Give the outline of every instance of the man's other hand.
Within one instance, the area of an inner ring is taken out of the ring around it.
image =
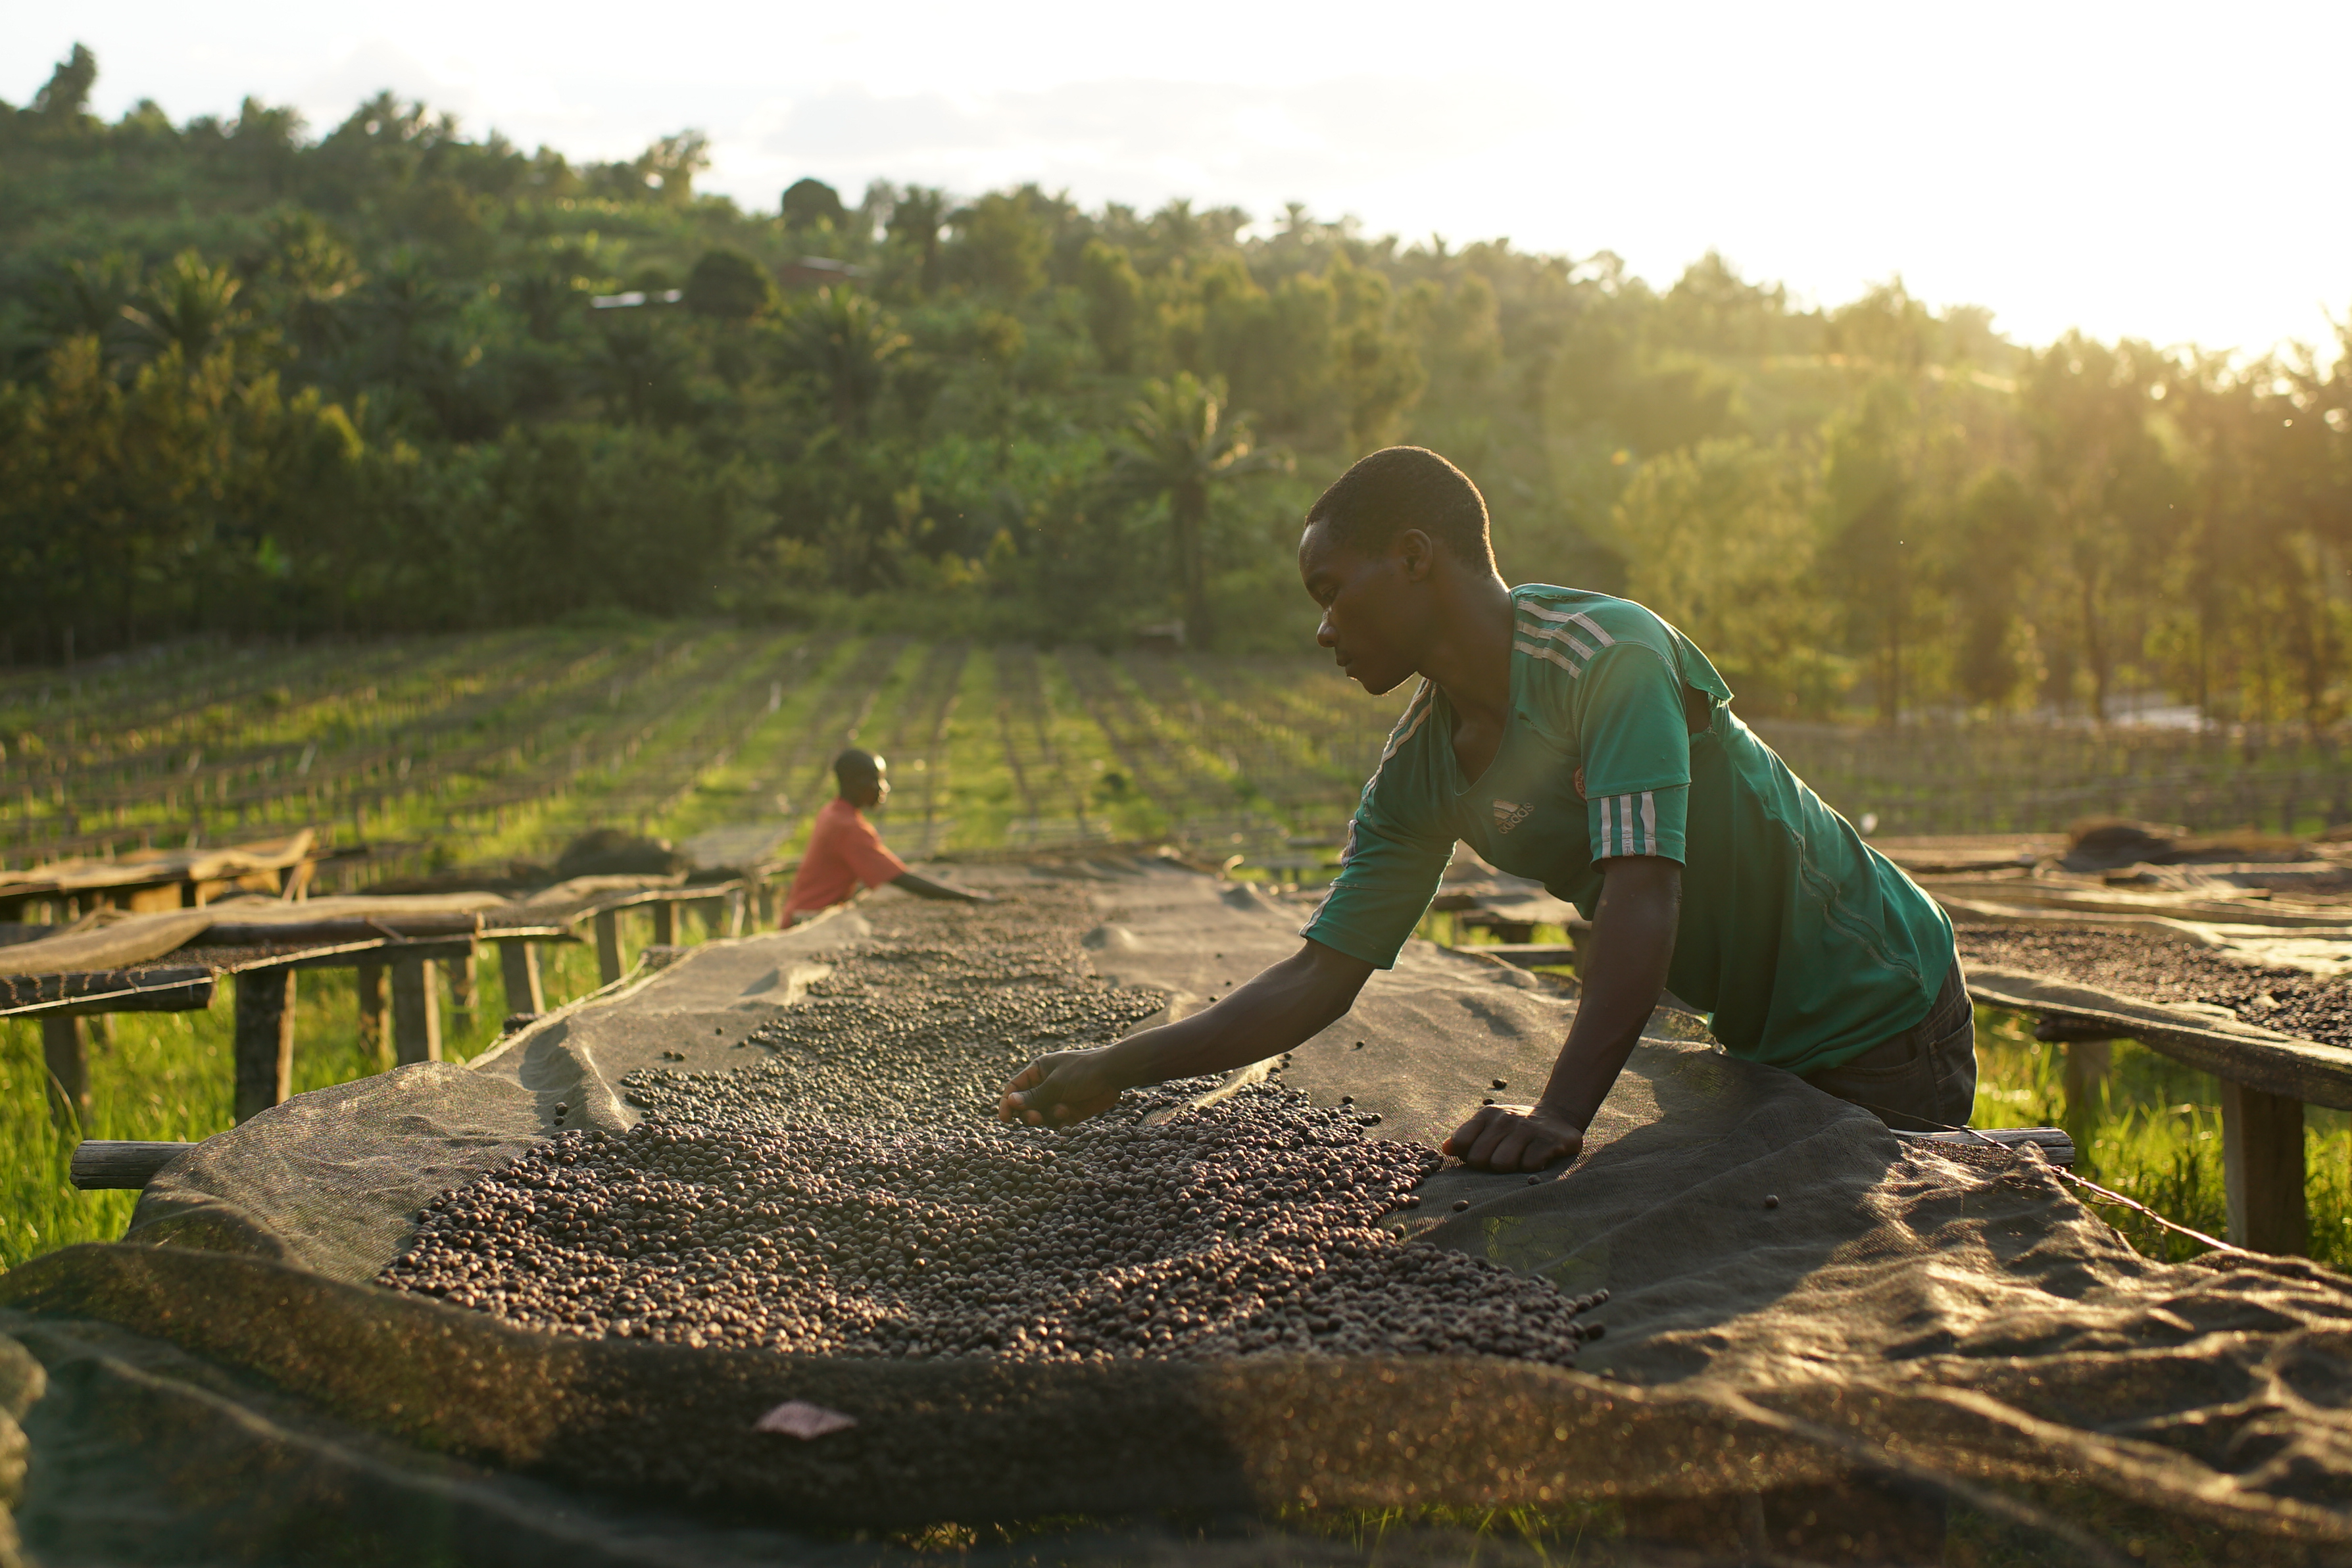
[[[1110,1107],[1118,1099],[1119,1089],[1102,1069],[1100,1050],[1080,1050],[1050,1054],[1032,1063],[1004,1087],[998,1111],[1001,1121],[1033,1125],[1066,1126],[1087,1119]]]
[[[891,879],[891,884],[916,896],[927,899],[981,903],[992,903],[998,901],[995,896],[930,879],[911,870],[903,870]]]
[[[1582,1149],[1583,1132],[1571,1122],[1540,1106],[1483,1106],[1444,1142],[1443,1152],[1458,1158],[1472,1168],[1497,1172],[1538,1171],[1559,1160],[1574,1158]]]

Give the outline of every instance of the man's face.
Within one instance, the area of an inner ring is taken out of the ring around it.
[[[887,773],[887,761],[877,757],[874,778],[855,787],[848,796],[852,804],[863,809],[875,809],[887,801],[891,788]]]
[[[1415,673],[1428,607],[1423,587],[1427,575],[1426,540],[1416,533],[1404,534],[1386,551],[1369,554],[1331,541],[1320,524],[1306,529],[1298,550],[1302,583],[1324,612],[1317,635],[1318,645],[1334,650],[1339,668],[1374,696],[1387,692]]]

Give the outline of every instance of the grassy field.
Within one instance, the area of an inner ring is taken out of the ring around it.
[[[998,647],[703,626],[625,625],[298,648],[188,645],[81,669],[0,674],[0,852],[10,865],[135,845],[232,841],[307,826],[379,852],[340,868],[344,887],[520,859],[546,862],[581,829],[613,824],[685,840],[704,829],[763,820],[798,832],[830,792],[829,758],[849,740],[890,756],[898,790],[882,824],[892,842],[913,853],[1178,837],[1206,858],[1337,832],[1405,693],[1368,700],[1318,659],[1268,660]],[[2064,1124],[2076,1134],[2086,1175],[2215,1235],[2224,1226],[2216,1088],[2210,1079],[2125,1043],[2090,1104],[2066,1103],[2063,1047],[2039,1044],[2014,1016],[1979,1016],[1979,1125]],[[227,986],[210,1013],[115,1016],[92,1048],[93,1137],[197,1139],[230,1124]],[[75,1194],[64,1182],[71,1137],[48,1121],[37,1024],[0,1021],[0,1267],[70,1242],[120,1235],[130,1195]],[[348,973],[300,976],[297,1089],[315,1088],[375,1070],[360,1047]],[[2313,1253],[2329,1262],[2352,1262],[2352,1121],[2315,1109],[2309,1115]],[[495,963],[484,963],[477,1022],[446,1037],[453,1058],[483,1049],[507,1009]],[[573,946],[549,952],[551,1002],[594,986],[593,953]],[[2184,1240],[2120,1209],[2109,1217],[2152,1256],[2184,1256]],[[2333,799],[2314,787],[2297,811]]]
[[[305,826],[376,852],[340,873],[352,885],[520,858],[546,859],[584,827],[616,825],[683,839],[706,827],[778,818],[799,826],[830,792],[829,758],[851,740],[891,758],[898,791],[885,825],[922,833],[933,849],[1164,834],[1277,840],[1288,831],[1336,829],[1404,695],[1368,700],[1318,658],[1271,662],[1013,649],[700,626],[633,626],[287,650],[198,644],[72,673],[17,672],[0,680],[0,854],[11,867],[136,847],[250,837]]]

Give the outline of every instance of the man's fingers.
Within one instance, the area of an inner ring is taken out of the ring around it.
[[[1533,1107],[1484,1106],[1451,1135],[1441,1148],[1474,1168],[1497,1172],[1538,1170],[1580,1149],[1580,1140],[1570,1137],[1532,1114]]]
[[[1532,1152],[1539,1138],[1538,1131],[1526,1121],[1513,1117],[1509,1129],[1499,1141],[1490,1158],[1488,1168],[1497,1172],[1514,1171],[1523,1168],[1525,1156]]]
[[[1468,1163],[1487,1169],[1496,1168],[1496,1154],[1517,1129],[1518,1119],[1507,1114],[1492,1118],[1480,1133],[1466,1159]]]
[[[1476,1140],[1486,1124],[1493,1120],[1496,1115],[1492,1107],[1477,1110],[1450,1135],[1442,1146],[1442,1152],[1464,1158]]]

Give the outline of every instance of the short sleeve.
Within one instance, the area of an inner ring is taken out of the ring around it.
[[[1579,789],[1586,803],[1592,860],[1637,854],[1683,861],[1690,772],[1689,742],[1680,682],[1666,659],[1653,649],[1636,643],[1618,643],[1592,660],[1579,683],[1573,699],[1580,759]]]
[[[860,817],[854,827],[843,834],[840,847],[845,860],[861,884],[869,889],[887,884],[907,870],[906,865],[882,843],[878,832],[871,823]]]
[[[1365,807],[1350,822],[1339,878],[1299,934],[1379,968],[1390,968],[1431,902],[1452,853],[1452,843],[1434,844],[1376,827],[1371,812]]]

